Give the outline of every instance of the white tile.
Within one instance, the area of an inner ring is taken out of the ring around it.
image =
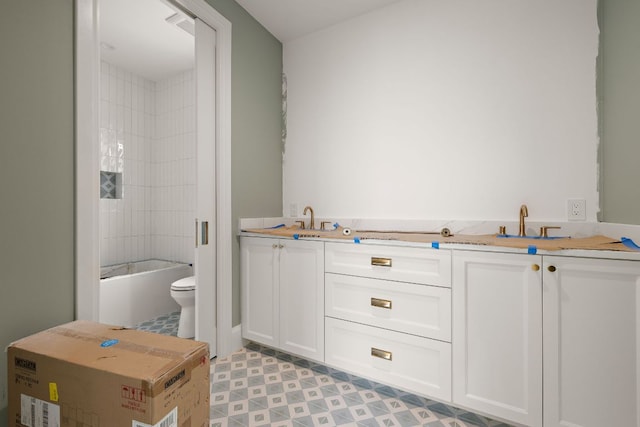
[[[125,250],[124,239],[125,238],[119,237],[115,239],[116,241],[116,248],[114,256],[114,263],[121,264],[119,263],[124,263],[127,261],[124,255]]]
[[[100,89],[99,87],[100,95],[100,99],[103,100],[109,100],[109,75],[102,72],[101,71],[100,78]]]
[[[123,95],[123,105],[126,107],[131,108],[132,102],[132,85],[130,79],[130,73],[126,73],[129,74],[129,78],[128,82],[125,78],[123,85],[124,92]]]
[[[117,99],[117,79],[115,75],[114,74],[110,74],[109,76],[109,80],[108,89],[109,90],[107,99],[111,102],[115,104]]]
[[[115,238],[117,235],[117,214],[111,211],[107,214],[109,223],[106,236],[108,239]]]
[[[124,116],[123,128],[126,133],[132,133],[132,111],[130,107],[125,106],[123,109],[123,118]]]
[[[117,129],[117,107],[115,103],[111,102],[108,105],[108,125],[109,129]]]
[[[124,129],[124,106],[120,104],[119,103],[116,107],[116,130],[122,132]]]
[[[116,81],[117,86],[116,91],[116,101],[117,105],[122,106],[124,105],[124,81],[120,75],[119,75]]]

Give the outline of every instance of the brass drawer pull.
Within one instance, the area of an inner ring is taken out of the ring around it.
[[[376,266],[388,267],[392,267],[392,260],[393,259],[389,258],[371,257],[371,265]]]
[[[392,309],[392,301],[388,300],[380,299],[371,297],[370,302],[371,300],[371,306],[376,307],[387,309]]]
[[[379,358],[390,361],[392,361],[392,353],[387,351],[382,350],[375,348],[371,347],[371,356]]]

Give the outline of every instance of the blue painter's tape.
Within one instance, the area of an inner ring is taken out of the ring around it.
[[[529,245],[528,248],[528,254],[535,255],[537,252],[537,247],[534,245]]]
[[[431,245],[433,249],[439,249],[439,242],[437,241],[433,241]]]
[[[299,234],[294,234],[293,237],[296,241],[297,240],[299,239]]]
[[[100,345],[102,347],[107,348],[105,347],[110,347],[118,343],[120,341],[116,339],[110,339],[112,340],[107,340],[102,342]]]
[[[623,237],[622,236],[621,241],[626,247],[637,250],[640,250],[640,246],[637,245],[631,238]]]
[[[337,229],[339,226],[339,222],[338,224],[337,222],[333,224],[334,229]]]
[[[354,243],[360,243],[360,238],[358,237],[354,237]]]

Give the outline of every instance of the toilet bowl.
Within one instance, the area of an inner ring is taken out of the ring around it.
[[[196,285],[195,276],[185,277],[172,283],[170,292],[172,297],[181,307],[181,311],[177,336],[183,338],[195,338],[195,293]]]

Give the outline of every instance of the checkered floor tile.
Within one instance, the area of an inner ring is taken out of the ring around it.
[[[211,397],[210,422],[212,427],[243,426],[290,426],[294,427],[311,426],[412,426],[444,427],[510,427],[506,424],[498,422],[430,400],[336,370],[329,367],[255,344],[249,345],[228,357],[214,360],[211,366]]]
[[[156,317],[156,318],[143,322],[135,326],[135,329],[158,333],[165,335],[177,336],[178,327],[180,318],[180,313],[179,311]]]
[[[238,427],[285,426],[292,427],[315,426],[397,427],[412,426],[439,427],[511,427],[507,424],[493,420],[381,384],[371,381],[304,359],[252,343],[226,358],[214,359],[211,364],[211,394],[210,427]],[[139,324],[135,328],[147,331],[176,336],[180,315],[178,311]]]

